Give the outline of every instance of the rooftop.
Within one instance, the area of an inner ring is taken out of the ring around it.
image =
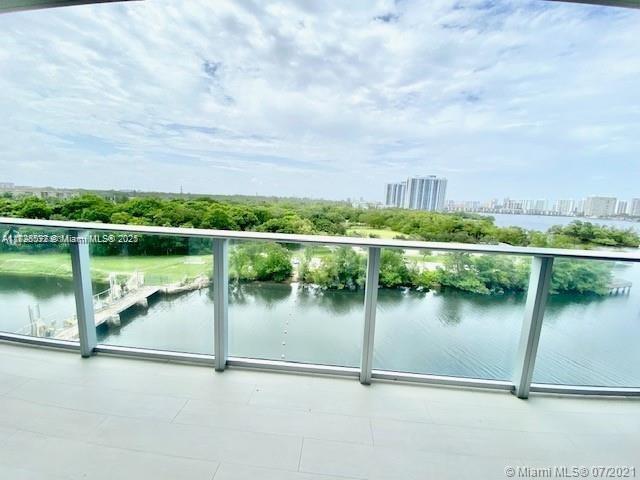
[[[257,371],[235,368],[217,374],[211,367],[123,358],[99,354],[86,360],[71,352],[0,343],[0,478],[76,479],[184,479],[220,480],[259,479],[316,480],[345,479],[505,478],[505,467],[533,467],[619,465],[633,466],[640,448],[640,411],[637,400],[618,398],[572,397],[535,394],[523,402],[507,392],[380,382],[365,387],[353,379]]]

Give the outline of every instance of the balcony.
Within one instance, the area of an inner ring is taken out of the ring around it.
[[[639,442],[640,410],[634,399],[591,397],[563,397],[537,393],[524,403],[503,392],[446,387],[424,386],[379,381],[366,388],[351,379],[325,376],[290,374],[232,368],[220,375],[208,367],[98,355],[87,360],[73,353],[2,343],[0,349],[0,472],[1,478],[182,479],[353,479],[504,478],[506,466],[540,467],[551,466],[637,465]]]
[[[637,343],[638,311],[633,283],[617,279],[606,296],[567,301],[549,295],[555,268],[565,262],[595,262],[615,265],[616,274],[630,276],[640,261],[637,252],[564,250],[337,237],[275,234],[1,218],[0,224],[29,243],[28,235],[55,236],[60,244],[55,253],[35,248],[27,259],[8,248],[0,252],[0,261],[24,274],[0,277],[0,296],[4,310],[0,319],[0,402],[0,470],[6,478],[199,478],[231,479],[246,478],[505,478],[505,467],[527,469],[563,467],[635,466],[640,420],[637,348],[611,348]],[[407,252],[403,261],[416,261],[409,252],[430,252],[418,261],[426,268],[445,252],[463,252],[478,258],[513,258],[529,272],[527,292],[522,295],[461,296],[378,288],[386,250]],[[294,254],[290,263],[309,262],[343,246],[366,260],[364,290],[319,290],[297,284],[298,269],[289,283],[236,281],[243,267],[258,271],[262,250],[251,258],[253,244],[287,246]],[[165,245],[167,256],[136,256],[124,240],[129,235],[140,236],[137,241]],[[124,236],[123,244],[106,256],[102,236]],[[177,258],[168,239],[182,239],[189,253]],[[241,265],[238,251],[253,261]],[[188,270],[190,279],[177,281]]]

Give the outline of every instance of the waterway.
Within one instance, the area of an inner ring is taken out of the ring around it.
[[[590,222],[595,224],[609,226],[621,229],[632,229],[640,233],[640,222],[614,219],[597,219],[578,217],[535,215],[497,214],[491,214],[490,216],[494,217],[496,225],[501,227],[516,226],[531,230],[544,231],[555,225],[567,225],[572,222],[577,220],[585,222]]]
[[[388,370],[508,380],[511,376],[524,312],[524,295],[483,296],[453,291],[422,293],[380,289],[377,316],[374,368]],[[362,293],[338,291],[314,292],[297,284],[252,283],[231,288],[229,310],[231,355],[236,356],[351,366],[359,365],[364,310]],[[615,275],[635,283],[629,294],[609,297],[552,296],[546,313],[534,378],[536,382],[590,385],[640,386],[640,265],[618,264]],[[103,325],[98,330],[99,343],[208,354],[213,353],[213,299],[211,290],[206,289],[172,297],[157,296],[151,299],[148,309],[137,308],[123,313],[121,327]],[[38,305],[45,319],[73,315],[74,305],[71,282],[42,278],[16,278],[1,276],[0,281],[0,331],[19,331],[29,325],[28,306]]]

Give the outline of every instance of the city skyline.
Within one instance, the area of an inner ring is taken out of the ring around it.
[[[624,198],[613,195],[588,195],[571,198],[562,197],[550,198],[516,198],[498,195],[488,196],[481,200],[441,199],[447,210],[473,211],[481,209],[488,210],[496,209],[496,205],[507,210],[521,210],[569,213],[573,211],[584,209],[584,202],[589,198],[606,198],[615,200],[614,210],[616,214],[626,214],[640,217],[640,194]],[[143,194],[184,195],[196,196],[219,195],[214,193],[184,191],[179,187],[175,191],[152,190],[120,189],[116,188],[94,189],[83,187],[70,187],[50,185],[21,185],[0,179],[0,193],[14,193],[19,196],[28,195],[45,196],[49,198],[67,198],[81,192],[106,192],[126,194]],[[389,206],[388,186],[403,184],[406,188],[407,180],[400,182],[385,183],[385,193],[382,199],[366,199],[362,197],[349,197],[337,200],[368,206]],[[415,179],[436,179],[445,181],[443,197],[446,197],[446,190],[448,186],[448,179],[431,175],[408,177]],[[314,197],[289,197],[274,195],[265,195],[277,198],[289,198],[314,199]],[[219,194],[223,196],[255,196],[251,194]],[[412,208],[404,205],[402,200],[399,205],[394,205],[402,208]],[[317,200],[332,200],[328,198],[316,197]],[[512,207],[505,206],[506,201],[510,203]],[[624,212],[618,211],[624,204]]]
[[[475,0],[422,2],[330,3],[271,2],[267,5],[227,2],[190,2],[160,1],[75,7],[1,15],[3,47],[0,57],[0,108],[8,114],[0,125],[0,170],[8,181],[28,185],[154,191],[186,191],[207,194],[254,194],[339,199],[354,197],[382,200],[378,186],[388,178],[402,178],[422,170],[450,179],[449,197],[485,197],[488,185],[501,186],[501,195],[577,197],[610,188],[619,196],[632,197],[640,170],[638,137],[640,90],[635,87],[640,69],[640,11],[532,0],[479,2]]]
[[[590,195],[583,198],[537,199],[517,199],[506,197],[501,200],[496,198],[482,201],[478,200],[447,200],[446,205],[446,211],[459,211],[493,213],[513,213],[575,216],[598,217],[627,216],[640,217],[640,197],[620,198],[613,196],[606,196]]]

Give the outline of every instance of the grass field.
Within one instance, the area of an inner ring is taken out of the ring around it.
[[[163,284],[181,281],[184,277],[193,278],[200,275],[211,275],[212,267],[212,255],[192,255],[190,256],[126,256],[92,257],[91,262],[92,278],[97,281],[107,281],[109,273],[114,272],[121,276],[127,276],[136,271],[144,273],[147,284]],[[0,274],[5,274],[31,276],[48,276],[68,278],[72,277],[70,256],[62,253],[31,254],[15,253],[1,253],[0,258]]]
[[[375,236],[375,238],[388,239],[393,239],[399,236],[403,236],[403,234],[389,229],[380,229],[365,227],[355,227],[351,228],[347,231],[347,235],[352,236],[368,237]]]
[[[93,280],[99,282],[106,282],[110,273],[116,273],[121,279],[129,276],[136,271],[144,274],[146,285],[160,285],[178,282],[186,277],[191,279],[201,275],[211,276],[213,266],[212,255],[198,255],[176,256],[95,256],[91,258],[91,271]],[[71,262],[69,254],[59,253],[51,253],[29,254],[13,253],[0,253],[0,275],[11,275],[45,277],[72,278]],[[440,262],[438,256],[430,255],[426,252],[411,251],[407,253],[407,261],[413,264],[420,264],[426,262]],[[324,258],[332,254],[333,249],[323,246],[308,246],[312,258]],[[374,232],[384,232],[388,235],[395,233],[389,230],[359,229]],[[304,251],[293,253],[293,258],[301,261]],[[394,238],[390,236],[379,238]]]

